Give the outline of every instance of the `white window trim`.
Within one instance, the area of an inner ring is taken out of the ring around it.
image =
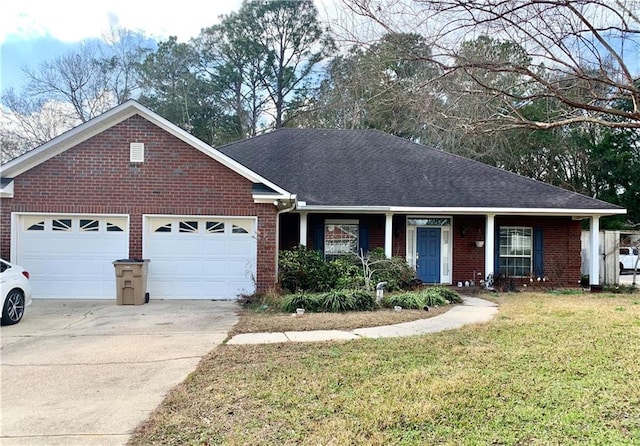
[[[497,241],[499,245],[498,254],[498,265],[500,269],[501,258],[528,258],[530,263],[529,268],[529,273],[523,276],[515,275],[510,275],[507,277],[520,278],[524,278],[533,276],[534,262],[534,228],[527,226],[500,226],[498,229],[498,239]],[[511,229],[530,230],[530,253],[528,256],[524,255],[504,255],[500,252],[502,247],[500,243],[501,233],[502,229]],[[502,274],[502,271],[499,272]]]
[[[324,221],[323,232],[324,230],[323,239],[323,248],[324,258],[327,259],[327,250],[326,229],[328,225],[337,225],[335,226],[344,225],[354,225],[358,227],[357,242],[359,246],[360,242],[360,233],[359,235],[360,224],[358,219],[327,219]],[[328,254],[333,257],[338,256],[348,255],[349,253],[333,254]]]

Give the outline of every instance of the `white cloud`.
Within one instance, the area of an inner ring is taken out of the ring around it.
[[[210,26],[218,21],[219,16],[239,9],[242,0],[212,0],[205,2],[198,0],[181,0],[175,3],[144,0],[113,0],[109,1],[63,0],[58,1],[44,0],[5,1],[0,16],[0,44],[10,38],[25,40],[41,37],[49,37],[66,42],[77,42],[87,38],[98,37],[107,32],[112,24],[133,30],[142,30],[151,37],[162,38],[174,35],[183,41],[198,34],[203,27]]]

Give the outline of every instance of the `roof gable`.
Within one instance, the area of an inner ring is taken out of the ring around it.
[[[281,197],[291,197],[290,193],[248,168],[208,145],[172,123],[158,115],[134,100],[130,100],[64,133],[44,144],[2,165],[2,178],[13,178],[98,134],[135,115],[139,115],[154,124],[203,153],[219,162],[255,184],[263,184]]]
[[[376,130],[284,129],[280,129],[268,134],[220,147],[219,150],[251,169],[259,172],[268,179],[297,194],[298,199],[311,206],[336,207],[370,207],[442,209],[527,209],[594,210],[600,213],[624,213],[623,208],[481,163],[422,145]]]

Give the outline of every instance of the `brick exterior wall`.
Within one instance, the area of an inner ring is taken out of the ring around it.
[[[496,216],[495,221],[496,228],[503,226],[519,226],[543,229],[543,261],[544,274],[553,286],[577,286],[581,276],[581,222],[568,217],[550,217]],[[453,282],[469,280],[473,277],[474,271],[481,272],[484,278],[484,248],[477,248],[474,243],[476,239],[486,240],[484,229],[485,216],[458,216],[454,218]],[[520,284],[527,283],[530,279],[516,279],[516,283]],[[462,227],[466,227],[466,235],[462,237]]]
[[[142,258],[142,215],[148,214],[238,216],[258,216],[258,246],[257,291],[265,291],[273,287],[276,279],[276,223],[277,209],[272,204],[254,204],[252,197],[252,182],[139,116],[135,115],[20,175],[14,181],[14,198],[1,198],[1,256],[9,259],[11,231],[11,212],[32,212],[94,214],[128,214],[130,218],[129,257]],[[145,143],[144,163],[129,163],[129,145],[132,141]]]

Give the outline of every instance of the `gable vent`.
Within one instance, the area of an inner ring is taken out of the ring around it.
[[[130,143],[130,162],[135,162],[139,163],[144,162],[144,143],[132,143],[134,142]]]

